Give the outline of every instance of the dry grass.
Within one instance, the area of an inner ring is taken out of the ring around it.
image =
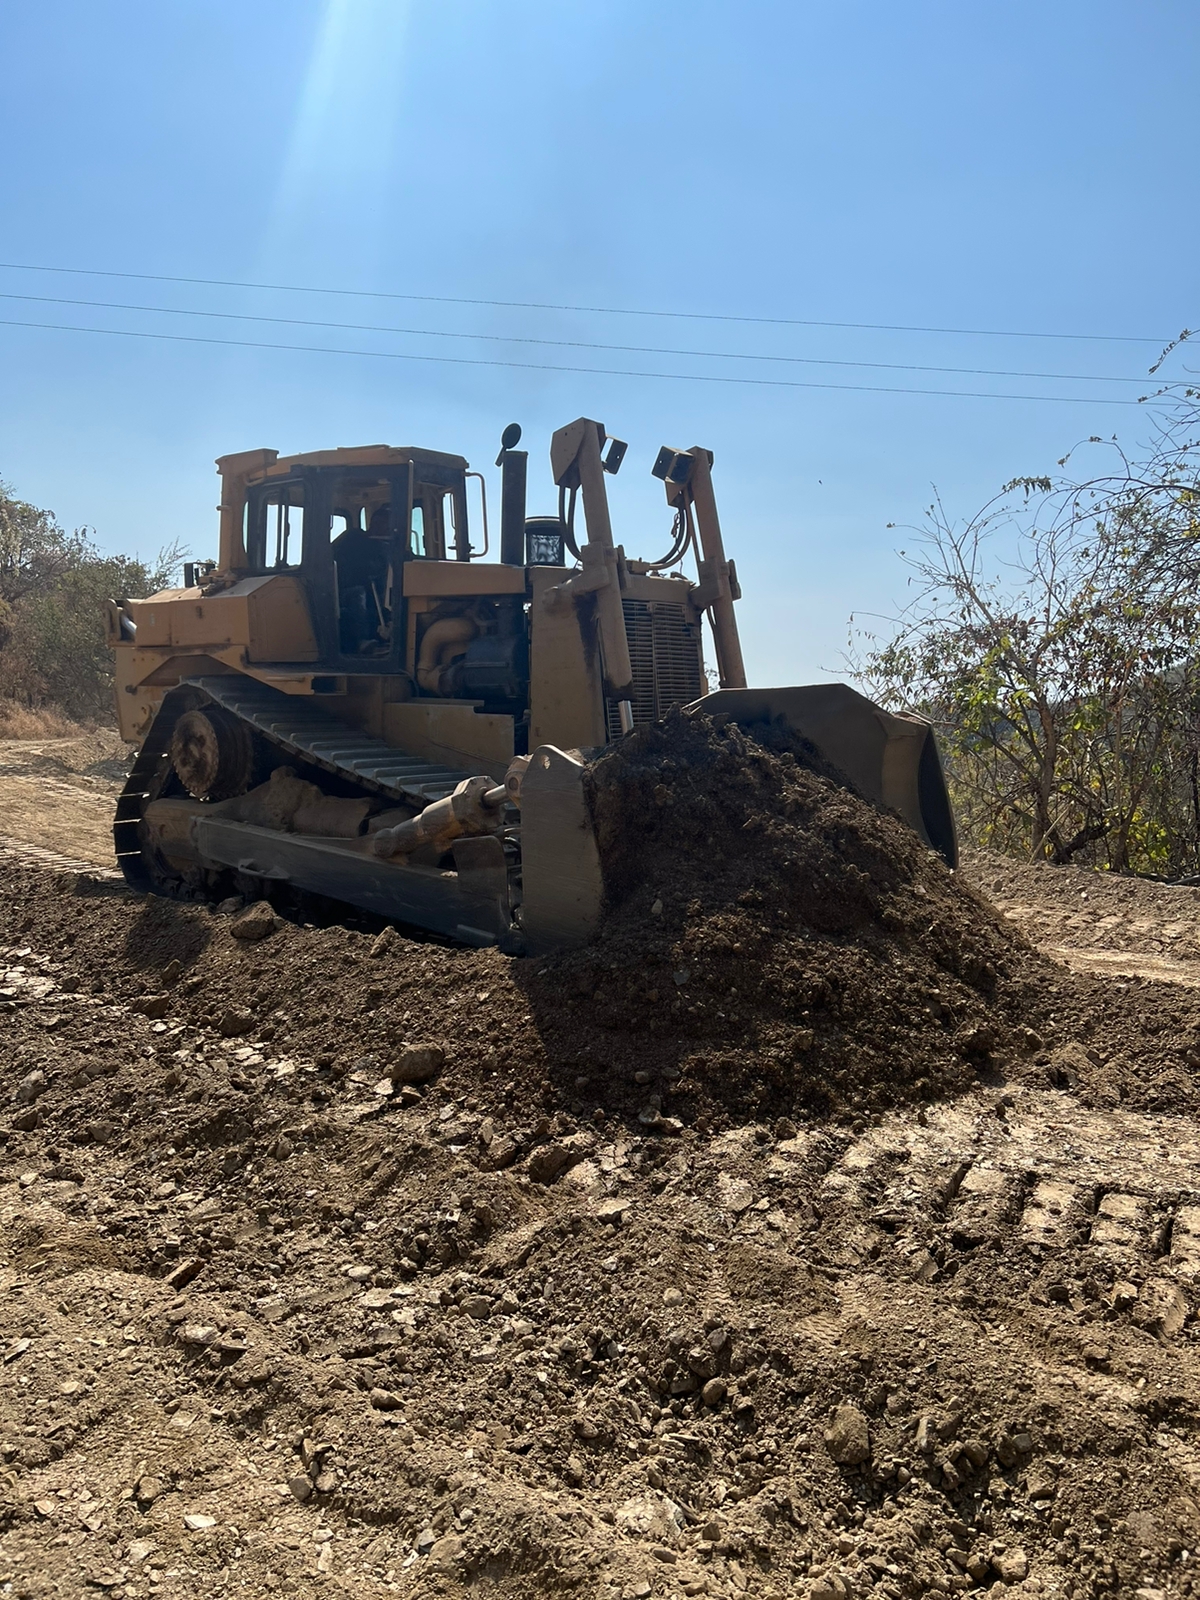
[[[11,699],[0,697],[0,740],[19,740],[74,737],[88,731],[58,711],[50,707],[31,708]]]

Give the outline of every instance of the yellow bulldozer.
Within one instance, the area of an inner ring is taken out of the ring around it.
[[[922,718],[886,713],[845,685],[748,689],[735,616],[737,570],[725,554],[707,449],[661,449],[653,466],[673,514],[670,548],[660,560],[633,559],[614,541],[605,482],[627,450],[597,422],[581,418],[554,433],[549,454],[559,502],[556,516],[527,516],[528,459],[515,423],[502,434],[498,559],[490,558],[485,479],[459,455],[376,445],[282,457],[265,448],[222,457],[218,559],[185,566],[183,587],[108,605],[121,734],[140,748],[115,816],[116,858],[137,889],[196,900],[300,891],[478,946],[533,953],[588,940],[602,915],[602,872],[584,781],[589,758],[680,704],[746,725],[782,720],[866,797],[894,809],[953,866],[957,858],[953,822],[932,729]],[[708,621],[719,688],[708,693],[701,636]]]

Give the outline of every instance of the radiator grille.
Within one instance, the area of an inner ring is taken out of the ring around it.
[[[623,606],[633,677],[632,709],[635,728],[658,721],[673,704],[687,704],[699,698],[703,691],[700,626],[688,622],[682,605],[625,599]],[[620,737],[620,725],[616,702],[608,701],[606,708],[609,739]]]

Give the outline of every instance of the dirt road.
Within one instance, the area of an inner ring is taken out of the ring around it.
[[[0,1592],[21,1596],[374,1595],[789,1596],[1190,1595],[1200,1530],[1200,1126],[1192,1085],[1200,1055],[1200,926],[1194,893],[973,858],[965,870],[1039,944],[1081,969],[1021,1052],[985,1055],[967,1092],[858,1117],[690,1115],[687,1082],[631,1062],[622,1083],[595,1083],[596,1065],[534,1066],[547,1034],[537,986],[500,955],[263,918],[264,938],[240,939],[229,916],[132,896],[116,881],[8,847],[0,898],[0,1213]],[[63,857],[109,860],[98,819],[118,776],[46,743],[4,753],[2,831]],[[89,821],[48,830],[27,785],[41,773],[87,800]]]
[[[102,731],[68,739],[0,740],[0,837],[37,846],[62,855],[103,866],[113,866],[112,823],[113,804],[126,775],[128,759],[125,746],[116,734]]]

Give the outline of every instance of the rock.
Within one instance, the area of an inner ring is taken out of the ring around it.
[[[688,1369],[693,1375],[702,1380],[712,1379],[716,1376],[717,1366],[717,1355],[708,1344],[689,1349],[685,1358]]]
[[[186,1527],[192,1531],[201,1531],[217,1526],[217,1518],[206,1514],[196,1513],[185,1514],[183,1519]]]
[[[1002,1580],[1007,1584],[1022,1582],[1028,1576],[1029,1564],[1027,1554],[1024,1549],[1017,1547],[1008,1549],[992,1557],[992,1564]]]
[[[665,1496],[649,1494],[636,1496],[624,1502],[616,1511],[616,1527],[623,1532],[637,1536],[652,1537],[662,1542],[676,1537],[687,1523],[679,1506]]]
[[[480,1294],[473,1294],[466,1297],[461,1303],[461,1311],[475,1320],[485,1320],[491,1316],[493,1311],[493,1302],[485,1296]]]
[[[308,1500],[313,1491],[313,1485],[309,1477],[305,1474],[295,1474],[287,1479],[287,1487],[297,1502],[303,1504]]]
[[[839,1574],[828,1574],[813,1578],[809,1583],[806,1592],[807,1600],[846,1600],[855,1593],[850,1584]]]
[[[14,1097],[17,1104],[24,1105],[30,1105],[47,1089],[47,1081],[46,1074],[40,1070],[34,1070],[25,1075],[18,1084]]]
[[[1188,1302],[1182,1290],[1168,1279],[1151,1279],[1144,1284],[1133,1314],[1134,1323],[1151,1331],[1173,1338],[1182,1330],[1189,1312]]]
[[[527,1172],[532,1181],[545,1185],[550,1183],[570,1166],[581,1158],[580,1152],[560,1143],[546,1145],[537,1150],[531,1155],[527,1164]]]
[[[723,1172],[718,1175],[717,1183],[719,1202],[722,1207],[738,1215],[749,1209],[753,1202],[753,1191],[745,1180],[732,1177],[728,1174]]]
[[[201,1259],[193,1258],[186,1258],[177,1264],[164,1280],[167,1285],[177,1290],[181,1289],[190,1283],[202,1272],[204,1263]]]
[[[867,1417],[856,1405],[842,1404],[835,1409],[829,1426],[824,1435],[824,1441],[829,1454],[837,1464],[847,1466],[857,1465],[869,1459],[871,1452]]]
[[[214,1326],[195,1323],[185,1323],[177,1329],[176,1338],[180,1344],[197,1348],[206,1348],[214,1344],[219,1336],[219,1330]]]
[[[234,918],[229,931],[233,937],[248,942],[260,941],[273,933],[278,925],[274,911],[267,901],[261,900],[252,904]]]
[[[459,1535],[451,1534],[437,1539],[429,1550],[428,1559],[433,1565],[448,1568],[461,1558],[464,1547],[464,1540]]]
[[[601,1201],[596,1208],[595,1215],[599,1222],[617,1227],[621,1225],[632,1208],[633,1202],[631,1197],[613,1197]]]
[[[28,1107],[12,1117],[12,1126],[16,1131],[25,1132],[31,1132],[40,1126],[42,1119],[41,1112],[35,1107]]]
[[[145,1475],[138,1480],[134,1490],[135,1497],[139,1503],[150,1504],[160,1497],[163,1492],[164,1486],[161,1479],[153,1476]]]
[[[228,916],[233,916],[242,910],[245,903],[244,898],[238,894],[226,898],[217,905],[216,909],[217,915]]]
[[[176,983],[182,975],[183,968],[182,963],[178,958],[172,958],[163,968],[161,976],[162,983],[166,986],[170,986]]]
[[[487,1150],[487,1165],[494,1170],[503,1170],[512,1165],[519,1153],[519,1146],[516,1140],[508,1135],[495,1135]]]
[[[938,1418],[931,1414],[925,1414],[919,1420],[916,1432],[916,1447],[919,1452],[926,1455],[932,1455],[937,1448],[939,1443]]]
[[[218,1031],[224,1037],[238,1037],[248,1032],[254,1027],[254,1016],[248,1009],[241,1007],[228,1007],[222,1015],[218,1024]]]
[[[445,1052],[442,1046],[435,1042],[405,1048],[387,1070],[388,1074],[394,1082],[406,1084],[419,1084],[429,1082],[439,1074],[445,1064]]]
[[[358,1264],[345,1269],[345,1276],[353,1282],[358,1283],[368,1282],[374,1275],[374,1268],[366,1264]]]
[[[402,1397],[395,1392],[376,1387],[370,1390],[369,1399],[372,1408],[383,1411],[393,1411],[401,1409],[404,1403]]]
[[[577,1486],[583,1484],[585,1473],[584,1465],[577,1455],[569,1455],[565,1464],[564,1474],[571,1483]]]
[[[333,1568],[333,1549],[331,1541],[325,1541],[320,1545],[316,1565],[317,1572],[321,1574],[329,1574]]]
[[[683,1299],[682,1291],[675,1287],[669,1287],[663,1291],[662,1299],[665,1306],[672,1307],[679,1305]]]
[[[372,943],[369,954],[373,958],[379,958],[383,956],[399,942],[399,936],[394,926],[389,925],[383,929]]]
[[[135,1000],[131,1006],[131,1011],[144,1015],[153,1020],[161,1019],[167,1012],[171,998],[167,992],[143,996]]]
[[[703,1404],[710,1409],[718,1407],[724,1399],[727,1391],[725,1380],[719,1377],[714,1377],[704,1384],[701,1394]]]
[[[1137,1301],[1139,1293],[1137,1286],[1127,1280],[1119,1280],[1114,1283],[1110,1299],[1111,1306],[1117,1310],[1127,1309]]]

